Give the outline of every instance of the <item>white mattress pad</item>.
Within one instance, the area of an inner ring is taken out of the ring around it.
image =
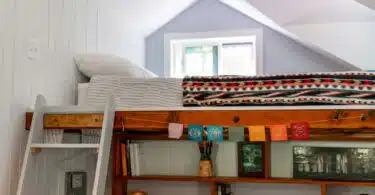
[[[138,108],[159,107],[182,107],[182,87],[181,89],[182,79],[157,77],[155,78],[132,78],[120,76],[106,75],[98,75],[92,77],[88,86],[85,104],[95,106],[104,105],[109,94],[112,93],[115,99],[115,107],[134,107]]]

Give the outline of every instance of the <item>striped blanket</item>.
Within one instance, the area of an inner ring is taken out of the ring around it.
[[[277,75],[267,76],[223,76],[201,77],[195,76],[189,77],[185,77],[182,84],[183,92],[183,106],[240,106],[263,105],[375,105],[375,73],[367,72],[333,72],[331,73],[318,73],[296,74]]]

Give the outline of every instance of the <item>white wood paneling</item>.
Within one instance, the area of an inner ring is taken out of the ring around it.
[[[200,153],[196,142],[188,141],[143,141],[139,142],[140,152],[140,175],[174,175],[197,176],[199,171],[199,165]],[[221,143],[215,143],[213,147],[211,158],[213,159],[214,163],[213,171],[216,176],[231,177],[237,177],[237,144],[234,142],[223,142]]]
[[[318,185],[288,184],[264,184],[260,183],[254,184],[237,183],[232,185],[232,190],[233,194],[240,195],[302,195],[300,194],[307,195],[320,195],[320,186]],[[331,194],[333,195],[337,195],[339,194]]]
[[[0,87],[1,91],[0,102],[0,145],[1,149],[0,156],[3,160],[0,161],[0,195],[11,195],[16,193],[17,184],[20,172],[21,163],[28,134],[24,130],[24,114],[28,107],[33,104],[37,94],[44,94],[49,105],[65,105],[74,104],[76,100],[77,82],[85,80],[77,71],[72,56],[77,52],[102,52],[111,53],[126,57],[139,64],[143,63],[143,35],[129,36],[127,32],[118,30],[117,26],[119,22],[115,23],[111,21],[119,21],[123,19],[115,14],[110,15],[100,14],[104,12],[110,12],[113,8],[125,10],[116,4],[117,0],[0,0]],[[28,49],[32,40],[36,43],[38,51],[35,61],[28,59]],[[138,46],[133,48],[129,47],[126,51],[123,44],[130,40]],[[113,36],[107,36],[110,31],[118,31]],[[100,44],[109,43],[117,44],[108,44],[101,48]],[[104,3],[107,6],[101,7]]]
[[[87,172],[87,194],[92,194],[95,170],[95,165],[97,162],[97,154],[95,150],[89,149],[77,149],[69,148],[67,149],[43,148],[40,153],[32,154],[30,161],[28,161],[28,176],[30,176],[29,180],[25,181],[24,186],[24,190],[18,194],[35,195],[50,195],[54,194],[59,195],[65,195],[65,187],[66,183],[65,178],[65,173],[69,171],[82,171]]]

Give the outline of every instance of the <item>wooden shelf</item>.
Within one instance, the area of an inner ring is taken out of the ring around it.
[[[272,183],[293,184],[311,184],[326,185],[347,186],[375,186],[375,182],[369,182],[339,181],[335,181],[315,180],[303,179],[283,178],[274,178],[266,179],[250,178],[240,177],[242,178],[232,177],[217,177],[214,182],[233,183]]]
[[[215,182],[215,177],[210,177],[204,178],[206,177],[190,176],[121,176],[116,179],[121,180],[140,180],[159,181],[183,181],[200,182]]]
[[[322,183],[320,181],[310,180],[297,179],[283,178],[275,178],[265,179],[257,178],[237,177],[218,177],[214,180],[217,182],[220,183],[273,183],[292,184],[318,184]]]
[[[325,185],[342,186],[375,186],[375,182],[374,181],[370,182],[362,181],[320,181],[320,183]]]
[[[301,179],[278,178],[266,179],[255,178],[237,177],[210,177],[204,178],[206,177],[190,176],[121,176],[116,179],[125,181],[130,180],[138,180],[161,181],[180,181],[203,182],[227,183],[268,183],[291,184],[308,184],[325,185],[348,186],[375,186],[375,182],[359,182],[333,181],[329,181]]]

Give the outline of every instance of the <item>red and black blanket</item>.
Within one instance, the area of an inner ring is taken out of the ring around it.
[[[222,106],[281,105],[375,105],[375,73],[367,72],[333,72],[331,73],[320,73],[292,74],[265,76],[215,76],[205,77],[199,76],[185,77],[182,84],[183,92],[183,106]]]

